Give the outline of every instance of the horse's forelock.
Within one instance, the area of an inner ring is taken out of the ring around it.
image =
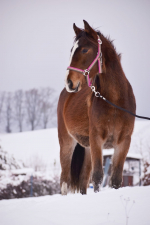
[[[82,36],[84,38],[92,44],[95,45],[97,45],[97,41],[96,41],[91,38],[90,37],[88,33],[83,30],[75,37],[74,43],[75,42],[81,38]]]

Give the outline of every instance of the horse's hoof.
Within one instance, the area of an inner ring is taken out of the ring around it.
[[[115,189],[119,189],[121,187],[122,183],[122,177],[121,179],[117,178],[112,178],[110,181],[110,186]]]
[[[93,182],[94,192],[96,193],[100,191],[100,184],[95,184],[95,182]]]
[[[63,195],[67,195],[67,183],[63,182],[61,188],[61,194]]]
[[[95,194],[96,193],[100,191],[100,187],[103,179],[103,172],[101,171],[95,171],[92,176],[92,181],[94,189]]]
[[[86,190],[80,189],[80,193],[83,195],[86,195]]]

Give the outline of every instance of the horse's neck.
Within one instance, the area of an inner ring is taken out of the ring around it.
[[[124,74],[122,70],[121,69],[120,73],[115,73],[111,71],[106,72],[106,74],[100,74],[99,77],[99,81],[100,83],[99,88],[101,95],[111,100],[117,101],[120,97],[122,95],[126,96],[125,89],[126,81],[127,81]]]

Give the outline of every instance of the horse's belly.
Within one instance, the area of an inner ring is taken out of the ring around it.
[[[75,126],[73,130],[73,128],[71,129],[68,128],[68,132],[78,143],[84,147],[88,147],[89,145],[89,132],[88,128],[84,128],[83,126],[82,129],[80,125],[80,127]]]
[[[103,146],[103,149],[109,149],[113,148],[113,146],[114,138],[112,134],[111,136],[109,136]]]
[[[75,134],[74,137],[79,144],[85,147],[88,147],[89,145],[89,136],[85,136],[77,134]]]

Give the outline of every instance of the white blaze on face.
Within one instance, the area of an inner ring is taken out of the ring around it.
[[[74,45],[70,56],[69,65],[69,67],[72,61],[73,56],[75,51],[78,47],[79,46],[78,43],[80,41],[77,40]],[[69,70],[67,70],[66,75],[65,82],[66,90],[69,92],[73,92],[75,91],[70,91],[69,87],[68,89],[67,78],[69,74]]]
[[[78,44],[79,41],[77,40],[74,45],[70,56],[69,67],[72,61],[72,58],[76,49],[77,49],[79,45]]]

